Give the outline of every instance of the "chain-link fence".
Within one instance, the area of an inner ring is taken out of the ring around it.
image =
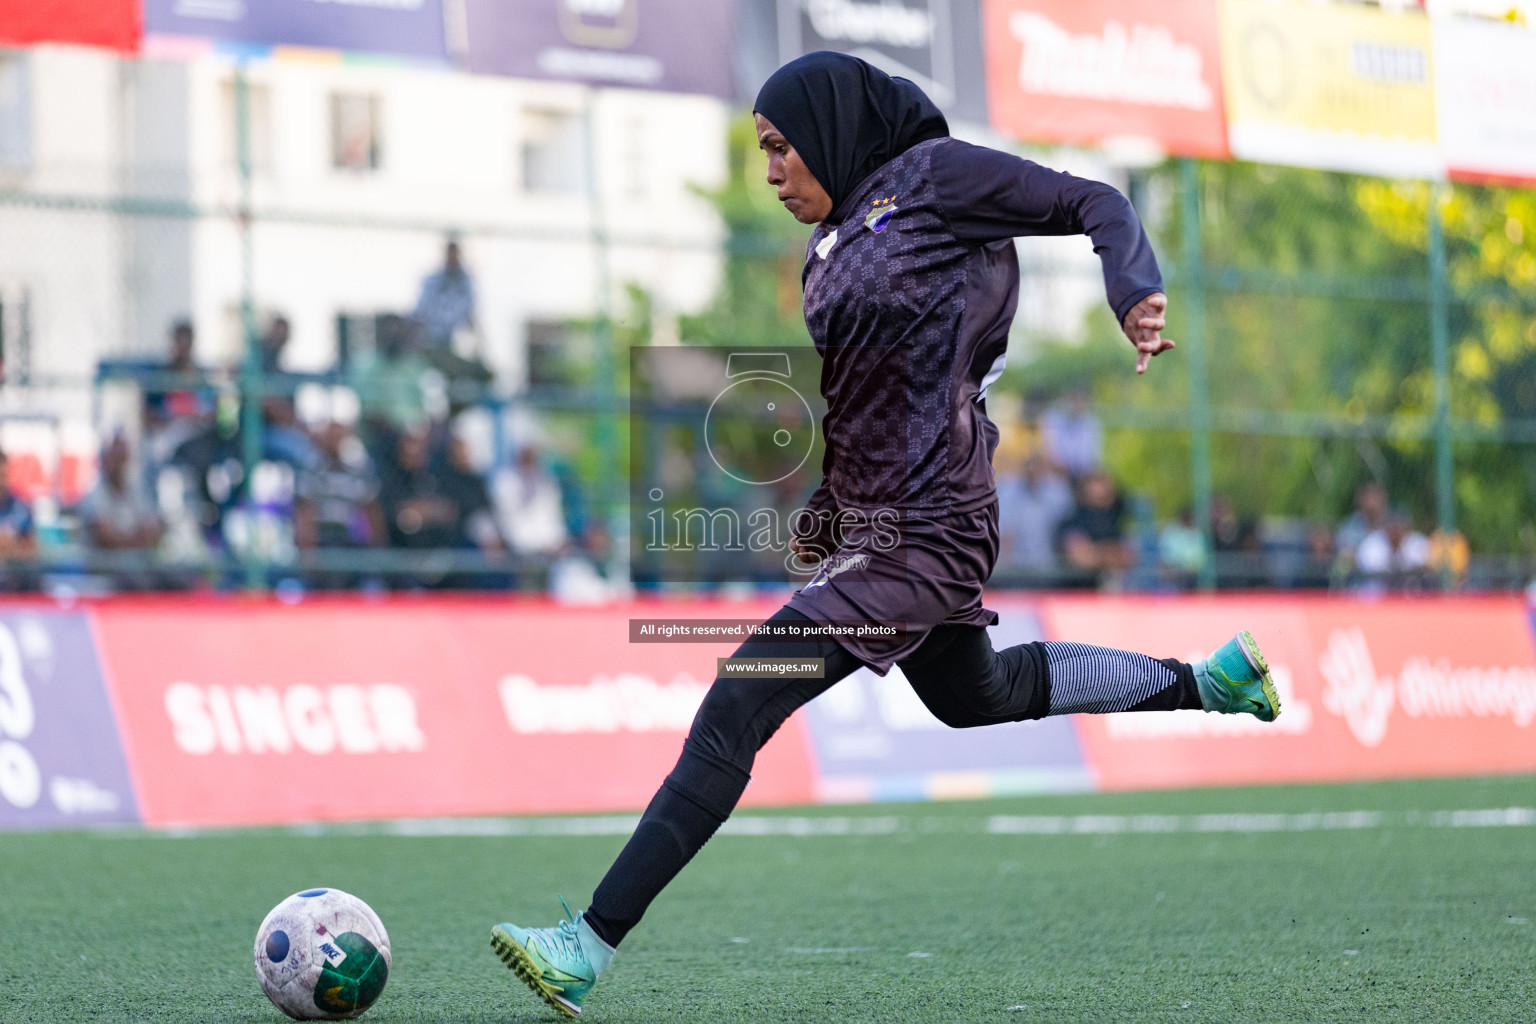
[[[98,59],[111,70],[101,92],[119,111],[120,154],[12,161],[0,182],[0,448],[8,457],[0,531],[5,586],[72,593],[171,588],[451,588],[553,590],[567,600],[599,600],[633,591],[628,552],[647,524],[628,489],[631,349],[658,345],[806,346],[798,283],[806,233],[773,202],[748,125],[711,101],[683,99],[675,112],[692,148],[669,161],[648,153],[627,125],[649,102],[576,87],[519,98],[501,159],[518,181],[496,205],[481,200],[476,172],[449,175],[385,116],[389,90],[340,80],[315,89],[311,180],[292,152],[292,96],[272,68]],[[1130,350],[1105,312],[1097,262],[1086,239],[1021,241],[1021,306],[1007,372],[991,389],[1003,539],[995,583],[1021,586],[1507,588],[1527,585],[1536,563],[1536,195],[1511,189],[1405,183],[1252,165],[1172,163],[1125,173],[1080,152],[1035,155],[1128,190],[1163,260],[1176,350],[1135,379]]]

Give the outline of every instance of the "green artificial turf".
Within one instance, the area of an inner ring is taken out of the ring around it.
[[[1237,789],[749,812],[751,817],[847,818],[836,827],[882,829],[886,834],[718,836],[654,906],[589,999],[584,1019],[603,1022],[872,1021],[1536,1021],[1536,826],[1453,827],[1425,812],[1536,806],[1536,778],[1509,778],[1339,786]],[[255,929],[269,908],[294,890],[337,885],[369,901],[390,930],[395,970],[368,1020],[466,1022],[555,1020],[488,949],[493,922],[554,923],[559,890],[579,909],[624,839],[620,836],[398,836],[368,826],[311,833],[277,830],[168,835],[136,830],[0,835],[0,1021],[283,1021],[259,991],[251,961]],[[985,831],[990,816],[1167,815],[1364,811],[1386,812],[1374,827],[1243,833],[1199,831],[997,835]]]

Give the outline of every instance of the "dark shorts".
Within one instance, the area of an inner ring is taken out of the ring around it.
[[[933,628],[942,624],[993,626],[998,615],[982,606],[982,587],[991,574],[999,553],[998,506],[995,500],[977,511],[928,519],[904,519],[896,530],[865,524],[845,530],[839,548],[822,563],[815,576],[793,595],[787,605],[817,623],[844,625],[866,622],[896,626],[897,636],[861,638],[844,633],[835,636],[840,645],[883,676],[895,662],[914,652]]]

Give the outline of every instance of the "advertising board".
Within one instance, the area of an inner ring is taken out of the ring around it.
[[[983,0],[983,19],[991,122],[1000,131],[1025,140],[1086,145],[1116,145],[1119,141],[1176,155],[1222,158],[1228,156],[1214,0],[1079,0]]]

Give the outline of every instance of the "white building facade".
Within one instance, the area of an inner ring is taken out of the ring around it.
[[[196,360],[207,366],[233,366],[242,354],[241,301],[249,289],[261,326],[280,313],[293,325],[283,369],[315,373],[336,365],[341,324],[414,309],[423,278],[441,266],[446,237],[457,235],[477,292],[477,325],[457,342],[493,369],[499,390],[514,395],[528,385],[528,339],[550,325],[602,315],[631,316],[626,289],[636,285],[650,295],[653,335],[666,340],[677,315],[701,308],[716,288],[724,227],[701,190],[716,187],[726,174],[727,105],[713,98],[486,77],[403,63],[356,60],[318,51],[284,51],[244,62],[210,50],[176,52],[168,43],[134,60],[88,49],[50,46],[0,54],[0,339],[7,379],[0,391],[0,446],[28,447],[94,450],[96,432],[131,427],[131,410],[104,405],[89,384],[102,358],[163,359],[172,323],[189,318],[197,331]],[[249,156],[250,244],[247,250],[238,216],[247,183],[240,170],[242,124]],[[238,114],[236,80],[246,81],[245,119]]]

